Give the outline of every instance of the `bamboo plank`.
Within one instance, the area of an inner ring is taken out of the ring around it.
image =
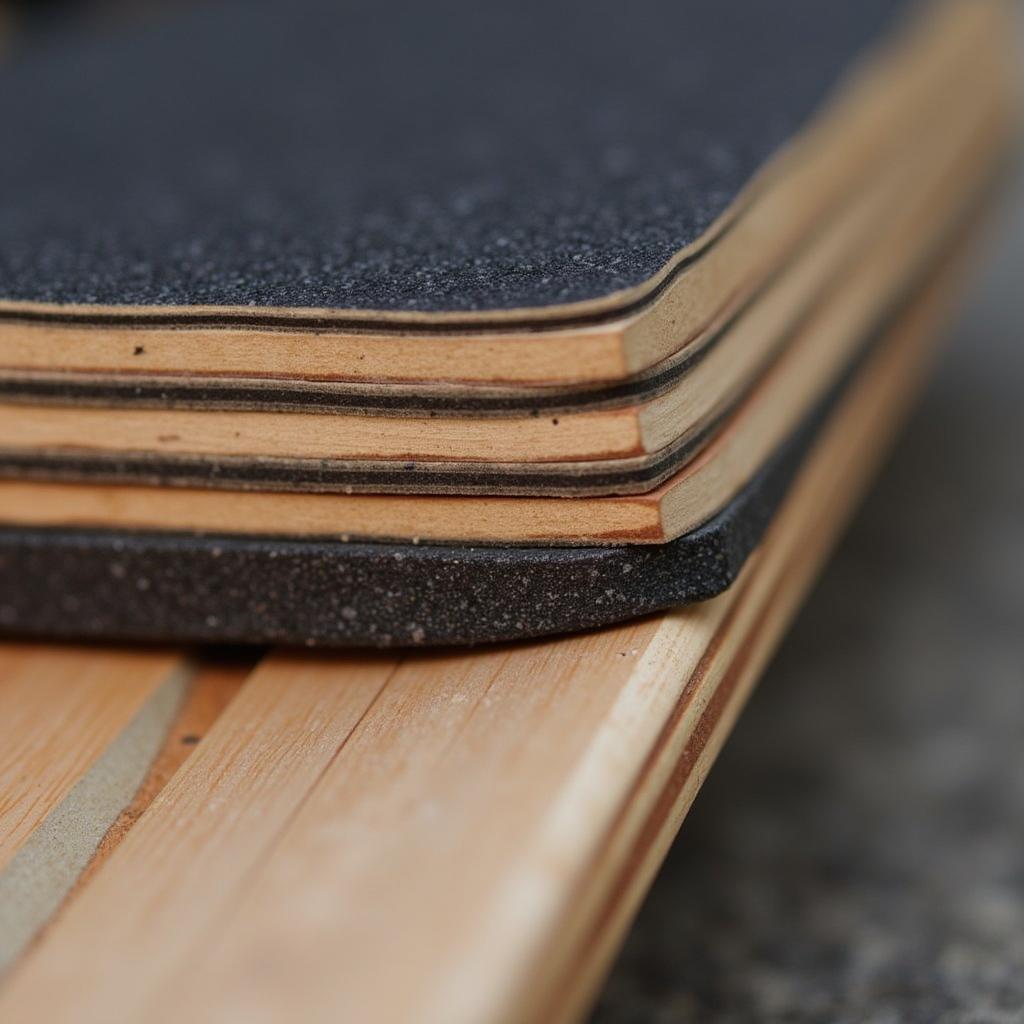
[[[937,171],[982,145],[979,125],[1006,104],[1005,74],[997,63],[972,64],[947,82],[932,100],[929,117],[921,116],[912,142],[890,156],[787,262],[781,262],[774,277],[752,303],[715,322],[707,332],[713,341],[687,346],[689,365],[666,391],[664,384],[630,402],[595,411],[568,392],[554,415],[538,416],[537,393],[520,400],[520,414],[483,417],[465,409],[454,396],[443,410],[366,415],[365,410],[260,407],[225,408],[134,406],[125,401],[85,404],[0,399],[0,432],[5,450],[145,456],[157,460],[186,456],[235,459],[344,460],[488,467],[491,471],[541,464],[569,473],[592,463],[631,459],[659,451],[724,414],[733,399],[751,386],[792,334],[795,325],[856,266],[877,260],[877,253],[921,243],[897,220],[933,179],[951,177]],[[423,483],[397,488],[420,494]]]
[[[295,820],[227,923],[190,965],[188,992],[175,1011],[226,1021],[370,1019],[458,1022],[572,1019],[585,1006],[607,960],[778,636],[828,548],[875,458],[870,452],[888,433],[915,366],[910,356],[900,372],[892,365],[873,417],[838,420],[755,563],[735,590],[708,604],[599,634],[478,656],[404,662]],[[149,1006],[156,1020],[169,1019],[166,991]]]

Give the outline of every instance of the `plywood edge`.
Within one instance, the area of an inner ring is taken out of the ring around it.
[[[863,390],[858,383],[874,361],[869,334],[887,331],[902,305],[910,304],[929,271],[963,232],[991,178],[990,160],[964,174],[956,161],[952,202],[922,230],[921,219],[946,198],[944,174],[934,195],[926,190],[923,205],[911,204],[893,227],[907,235],[901,247],[852,274],[839,296],[824,306],[700,454],[655,490],[639,495],[571,498],[313,494],[265,491],[232,492],[191,488],[154,488],[136,485],[83,485],[12,480],[0,481],[0,521],[18,525],[103,527],[270,534],[286,521],[293,536],[407,538],[518,543],[661,543],[684,534],[725,506],[770,454],[844,375],[843,367],[853,361],[851,394]],[[992,156],[1000,152],[1006,125],[1001,117],[981,125]]]

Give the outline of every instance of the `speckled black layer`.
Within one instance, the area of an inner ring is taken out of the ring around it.
[[[81,304],[266,306],[372,310],[477,311],[543,306],[598,297],[647,280],[710,225],[772,154],[804,125],[855,58],[887,31],[906,1],[736,0],[544,0],[502,4],[455,0],[434,3],[315,0],[214,2],[169,6],[120,25],[107,24],[42,36],[8,56],[0,70],[0,299]]]

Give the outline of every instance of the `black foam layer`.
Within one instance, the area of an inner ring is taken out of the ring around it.
[[[818,0],[647,0],[494,4],[455,0],[436,3],[239,0],[168,8],[121,26],[71,30],[13,52],[0,69],[0,195],[0,299],[54,303],[141,305],[221,305],[440,311],[509,309],[591,299],[644,282],[709,227],[771,155],[803,126],[857,56],[886,30],[905,0],[823,3]]]

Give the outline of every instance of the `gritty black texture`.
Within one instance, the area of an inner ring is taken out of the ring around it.
[[[240,0],[170,6],[120,25],[102,24],[33,38],[0,67],[0,299],[62,303],[150,305],[240,305],[374,310],[477,311],[541,306],[598,297],[645,281],[711,224],[772,154],[801,128],[857,57],[889,28],[905,0],[823,3],[818,0],[666,0],[493,3],[453,0],[430,3]]]
[[[738,497],[704,526],[668,544],[578,548],[517,548],[322,542],[270,537],[228,537],[58,529],[0,528],[0,634],[131,640],[366,646],[469,644],[579,630],[714,596],[732,582],[769,522],[816,433],[820,415],[804,424]]]

